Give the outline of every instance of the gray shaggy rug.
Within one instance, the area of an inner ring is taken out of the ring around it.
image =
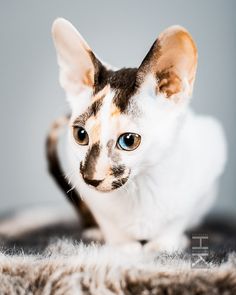
[[[191,248],[182,253],[174,253],[170,254],[164,253],[149,254],[141,253],[126,253],[119,249],[81,239],[82,230],[77,221],[64,219],[58,215],[54,220],[50,214],[42,216],[38,213],[30,213],[9,216],[0,220],[0,242],[1,246],[0,263],[0,294],[40,294],[45,295],[53,294],[57,295],[78,294],[110,294],[141,294],[145,295],[154,294],[176,295],[181,294],[224,294],[236,294],[236,236],[235,223],[223,221],[217,222],[209,221],[194,231],[209,235],[209,254],[207,258],[207,267],[197,268],[193,267]]]

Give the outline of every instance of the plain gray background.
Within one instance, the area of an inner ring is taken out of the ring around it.
[[[236,176],[236,135],[235,131],[236,121],[236,97],[235,93],[236,79],[236,0],[212,0],[140,1],[134,0],[104,1],[66,1],[52,0],[48,1],[14,0],[1,2],[0,19],[0,94],[0,121],[1,146],[0,159],[0,182],[1,186],[0,203],[0,212],[27,205],[50,205],[69,206],[46,172],[46,163],[44,153],[44,143],[46,134],[50,124],[54,118],[65,113],[67,106],[64,99],[64,94],[58,84],[58,71],[54,49],[51,39],[51,24],[56,17],[61,16],[68,19],[75,25],[98,55],[104,60],[116,66],[138,66],[160,32],[167,27],[174,24],[180,24],[186,27],[191,33],[197,44],[199,52],[199,64],[193,100],[193,105],[196,111],[213,115],[223,122],[229,144],[229,158],[227,168],[223,178],[219,198],[214,210],[233,215],[236,211]]]

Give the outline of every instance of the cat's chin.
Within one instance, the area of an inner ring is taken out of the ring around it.
[[[98,192],[106,194],[122,189],[123,186],[121,186],[118,188],[107,188],[103,187],[99,188],[100,187],[94,187],[89,185],[90,188]]]
[[[111,186],[100,185],[96,187],[87,184],[87,186],[93,190],[94,190],[101,193],[108,194],[106,193],[111,193],[115,191],[121,190],[127,185],[128,181],[127,180],[129,179],[126,179],[123,183],[118,186],[119,185],[114,186],[110,185]]]

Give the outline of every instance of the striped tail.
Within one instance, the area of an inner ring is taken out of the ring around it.
[[[64,126],[68,124],[69,120],[69,116],[61,117],[54,121],[52,125],[46,140],[46,155],[48,166],[48,170],[51,175],[58,186],[65,194],[67,198],[74,207],[79,215],[81,216],[84,227],[89,228],[89,227],[98,226],[92,214],[85,204],[82,200],[79,194],[68,182],[65,177],[65,175],[61,165],[58,153],[58,144],[60,132]]]

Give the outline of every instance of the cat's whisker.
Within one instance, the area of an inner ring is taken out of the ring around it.
[[[72,182],[72,180],[76,175],[75,174],[77,171],[77,169],[75,168],[73,169],[65,175],[65,177],[69,184],[73,183]]]
[[[76,186],[74,185],[72,186],[71,187],[67,192],[67,194],[68,194],[75,189]]]
[[[69,178],[75,171],[75,169],[72,170],[66,173],[65,178]]]

